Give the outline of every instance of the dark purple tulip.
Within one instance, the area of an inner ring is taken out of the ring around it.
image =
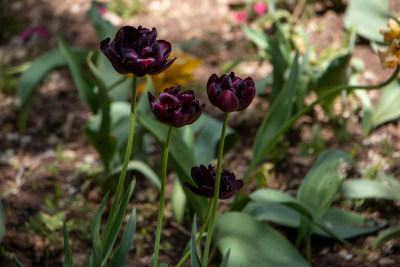
[[[226,112],[240,111],[246,109],[250,104],[254,98],[256,89],[254,82],[252,78],[248,77],[244,80],[239,77],[236,77],[232,71],[229,75],[222,75],[219,79],[216,74],[211,75],[207,83],[207,91],[208,97],[211,103],[223,111]]]
[[[168,60],[167,59],[171,52],[171,45],[169,42],[162,40],[156,40],[157,32],[154,27],[150,32],[150,30],[141,26],[137,28],[130,26],[124,26],[119,29],[113,41],[110,44],[110,38],[103,40],[100,45],[100,48],[102,52],[110,61],[116,71],[122,74],[126,74],[131,73],[138,77],[141,77],[147,74],[154,75],[160,73],[171,65],[176,59]]]
[[[208,198],[212,198],[214,195],[214,193],[216,174],[212,166],[210,164],[207,169],[204,165],[196,166],[191,169],[191,175],[193,180],[197,186],[196,187],[188,183],[184,182],[184,185],[194,193],[194,194]],[[221,173],[220,181],[219,194],[219,199],[226,199],[230,198],[243,187],[244,184],[242,180],[237,180],[234,174],[229,172],[225,168]]]
[[[194,94],[191,90],[180,93],[180,86],[173,86],[167,89],[166,89],[159,95],[159,99],[157,99],[150,93],[148,93],[148,97],[151,109],[154,114],[158,120],[162,122],[178,128],[187,125],[191,124],[199,118],[205,107],[204,103],[200,105]]]

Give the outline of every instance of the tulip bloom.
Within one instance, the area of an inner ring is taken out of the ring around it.
[[[253,8],[257,14],[261,16],[262,15],[266,12],[267,9],[267,5],[265,3],[261,2],[256,2],[253,4]]]
[[[127,74],[131,73],[138,77],[141,77],[147,74],[154,75],[160,73],[171,65],[176,59],[168,60],[167,59],[171,52],[171,45],[169,42],[162,40],[156,40],[157,32],[154,27],[150,32],[150,30],[141,26],[137,28],[129,26],[124,26],[119,29],[114,39],[110,44],[110,38],[103,40],[100,45],[100,48],[102,52],[110,61],[116,71],[122,74]]]
[[[157,99],[150,93],[148,93],[148,97],[151,109],[153,113],[160,122],[166,123],[170,125],[178,128],[187,125],[191,124],[199,118],[205,107],[204,103],[200,105],[194,94],[191,90],[180,93],[180,86],[173,86],[167,89],[166,89],[159,95],[159,99]]]
[[[204,165],[196,166],[191,169],[191,175],[193,180],[197,186],[196,187],[188,183],[184,182],[184,185],[194,193],[194,194],[208,198],[212,198],[214,195],[214,193],[216,174],[212,166],[210,164],[207,169]],[[229,172],[225,168],[221,173],[221,177],[219,191],[219,199],[226,199],[230,198],[243,187],[244,184],[242,180],[237,180],[234,174]]]
[[[211,75],[207,83],[207,91],[208,97],[211,103],[223,111],[226,112],[240,111],[246,109],[250,104],[254,98],[256,89],[252,78],[248,77],[244,80],[240,78],[235,76],[233,72],[229,75],[222,75],[219,79],[216,74]]]

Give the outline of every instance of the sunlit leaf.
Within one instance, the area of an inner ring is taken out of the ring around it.
[[[378,182],[373,180],[359,179],[346,179],[342,184],[340,188],[340,193],[342,193],[345,198],[352,199],[359,199],[374,198],[397,201],[400,200],[400,191],[396,190],[389,186]]]
[[[242,30],[249,39],[256,44],[259,48],[264,49],[268,49],[269,46],[268,37],[264,32],[250,28],[248,25],[244,24],[243,23]]]
[[[356,28],[359,35],[371,40],[381,42],[383,39],[380,33],[380,29],[385,28],[389,18],[397,15],[389,11],[389,0],[349,0],[344,19],[344,23],[347,28]]]
[[[187,199],[184,191],[182,185],[178,179],[175,179],[173,184],[171,197],[172,209],[177,222],[181,224],[184,218],[187,201]]]

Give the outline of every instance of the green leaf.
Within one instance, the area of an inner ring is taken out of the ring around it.
[[[186,143],[184,143],[179,135],[178,131],[173,131],[172,136],[170,151],[169,152],[171,157],[169,159],[174,167],[174,169],[177,173],[181,181],[190,183],[192,179],[190,172],[192,167],[196,165],[196,160],[191,150],[188,149]],[[155,120],[151,117],[144,114],[138,113],[137,117],[139,121],[155,138],[160,144],[164,143],[166,138],[168,129],[167,125],[161,123]],[[189,190],[184,186],[184,190],[188,200],[190,206],[203,220],[207,209],[207,203],[206,199],[195,195]]]
[[[321,74],[316,81],[316,88],[314,89],[317,94],[320,95],[328,91],[333,88],[338,86],[347,84],[350,76],[349,74],[350,62],[352,56],[353,55],[349,52],[344,55],[339,56],[333,59],[325,70]],[[325,98],[321,105],[324,109],[324,110],[328,115],[332,114],[333,103],[337,96],[341,94],[341,92],[336,93],[338,94],[333,95],[328,98]]]
[[[283,87],[285,82],[284,76],[285,72],[288,67],[288,65],[283,54],[282,53],[279,45],[280,45],[279,39],[280,38],[276,37],[269,42],[271,57],[271,63],[273,66],[273,78],[272,89],[271,93],[269,97],[270,104],[274,103],[273,102],[276,98]]]
[[[14,254],[14,259],[13,257],[15,264],[19,267],[26,267],[26,265],[25,265],[19,261],[15,255]]]
[[[384,231],[378,235],[373,244],[372,249],[375,250],[384,242],[393,239],[398,239],[400,236],[400,226],[396,226],[396,227],[391,228]]]
[[[273,73],[269,73],[267,76],[261,79],[256,82],[255,83],[256,91],[256,95],[260,95],[260,94],[264,93],[267,86],[273,79]]]
[[[5,219],[2,203],[1,198],[0,201],[0,244],[1,242],[1,241],[4,235],[5,229]]]
[[[230,253],[230,249],[229,248],[225,255],[222,262],[221,261],[220,267],[227,267],[228,265]]]
[[[64,258],[63,267],[74,267],[72,257],[71,250],[69,242],[67,226],[65,222],[63,224],[64,242]]]
[[[127,167],[127,171],[137,171],[144,175],[153,185],[155,185],[158,190],[160,190],[161,186],[160,179],[156,173],[154,172],[152,168],[142,161],[133,160],[129,162]],[[122,170],[122,166],[119,166],[119,167],[115,169],[103,177],[104,180],[110,179],[110,178],[120,174]]]
[[[87,15],[90,20],[95,28],[99,41],[103,40],[109,37],[112,39],[116,32],[116,28],[108,21],[103,19],[103,17],[99,15],[99,3],[95,1],[92,1],[92,4],[90,9],[88,10]]]
[[[310,221],[320,228],[332,237],[344,243],[348,243],[341,238],[341,237],[336,234],[328,227],[326,225],[310,208],[303,203],[297,199],[292,197],[291,196],[277,190],[269,189],[261,189],[251,194],[250,197],[253,201],[261,203],[275,203],[283,205],[292,209],[298,212],[302,216]]]
[[[296,228],[300,227],[300,216],[298,212],[290,208],[280,204],[274,203],[259,203],[249,202],[243,210],[243,212],[248,214],[255,218],[256,220],[261,221],[268,221],[276,223],[287,227]]]
[[[400,108],[398,104],[398,99],[400,99],[400,79],[397,79],[382,89],[378,102],[376,106],[372,108],[371,113],[371,128],[374,128],[386,122],[400,118]]]
[[[346,210],[330,207],[324,216],[323,220],[331,229],[335,233],[342,238],[347,239],[375,232],[382,228],[385,224],[376,225],[370,220],[360,214]],[[331,237],[324,232],[319,229],[315,233],[321,236]]]
[[[172,208],[175,218],[178,223],[182,223],[184,217],[187,201],[187,199],[185,193],[179,180],[178,179],[174,179],[174,183],[173,183],[171,199],[172,204]]]
[[[365,199],[374,198],[397,201],[400,200],[400,191],[394,189],[389,186],[383,184],[376,181],[363,179],[346,179],[342,184],[340,188],[340,193],[344,195],[345,198],[352,199]]]
[[[244,213],[230,212],[217,217],[214,230],[216,244],[223,256],[230,249],[231,252],[229,260],[228,266],[233,267],[245,266],[260,267],[268,266],[281,267],[292,267],[310,266],[293,245],[277,231],[268,225],[257,221],[252,217]]]
[[[202,267],[201,261],[200,260],[197,254],[196,237],[197,229],[196,220],[196,216],[194,216],[192,226],[191,240],[190,245],[191,253],[191,266],[194,267]]]
[[[276,144],[277,141],[273,140],[276,133],[284,124],[291,114],[291,110],[293,103],[293,98],[298,77],[299,66],[298,61],[298,56],[296,53],[288,80],[287,81],[276,99],[271,106],[261,125],[258,130],[253,146],[253,158],[248,171],[253,170],[256,166],[262,162],[262,161],[273,148]]]
[[[202,114],[202,116],[197,120],[195,124],[190,126],[196,134],[196,140],[195,144],[194,151],[196,155],[196,165],[205,164],[216,158],[218,150],[219,142],[221,135],[222,127],[222,123],[214,118],[206,114]],[[225,153],[235,146],[238,136],[234,129],[227,127],[225,140],[224,147],[224,153]]]
[[[102,266],[104,266],[111,252],[123,221],[125,215],[126,209],[134,189],[136,182],[136,180],[132,180],[132,181],[129,186],[121,200],[117,210],[112,221],[110,232],[106,241],[104,238],[101,243],[102,251]]]
[[[323,217],[331,205],[334,198],[338,192],[340,185],[345,178],[347,169],[352,162],[351,157],[345,152],[337,150],[338,151],[326,151],[321,154],[303,181],[297,193],[297,198],[311,209],[319,218]]]
[[[98,105],[96,96],[94,92],[94,83],[89,80],[84,76],[82,71],[79,66],[79,62],[73,53],[69,45],[57,34],[57,42],[61,52],[64,56],[72,75],[80,97],[86,106],[87,106],[91,109],[93,113],[97,113]]]
[[[380,29],[385,28],[389,18],[397,15],[393,12],[389,11],[389,0],[349,0],[349,2],[345,14],[344,21],[345,27],[350,28],[355,27],[359,35],[371,40],[381,42],[383,39],[380,33]]]
[[[113,256],[109,266],[112,267],[124,267],[126,263],[126,258],[133,243],[136,226],[136,209],[133,209],[130,216],[125,228],[119,247],[118,247]]]
[[[57,67],[63,66],[67,64],[67,63],[63,55],[59,49],[55,49],[42,55],[33,61],[31,65],[20,77],[17,90],[21,105],[19,109],[18,120],[18,126],[20,130],[24,129],[28,112],[29,107],[33,96],[34,95],[39,84],[48,74],[52,70]],[[88,51],[83,49],[71,48],[71,52],[73,53],[80,63],[84,62],[86,58]]]
[[[102,253],[100,237],[100,232],[99,234],[101,219],[102,211],[106,202],[107,202],[108,196],[108,192],[103,199],[101,203],[96,212],[91,224],[90,230],[92,242],[93,250],[90,260],[90,266],[93,267],[99,267],[103,266],[102,263]]]
[[[249,25],[243,24],[242,26],[242,30],[249,39],[261,49],[263,49],[265,50],[269,48],[268,36],[263,32],[262,31],[253,29],[248,26]]]

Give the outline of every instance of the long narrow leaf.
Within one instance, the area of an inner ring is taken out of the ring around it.
[[[121,242],[114,255],[113,256],[109,266],[112,267],[124,267],[126,263],[126,258],[131,247],[134,239],[134,235],[136,230],[136,209],[133,209],[130,216],[125,228],[122,238]]]
[[[107,240],[103,239],[101,244],[102,250],[102,265],[106,265],[105,264],[111,252],[123,221],[123,219],[125,215],[126,208],[128,204],[134,189],[137,180],[133,180],[130,184],[119,205],[114,217],[112,221],[110,233],[109,234]]]
[[[400,236],[400,226],[396,226],[380,233],[376,239],[373,244],[372,249],[376,249],[384,242],[388,240],[394,239],[398,239]]]
[[[94,92],[94,84],[87,79],[83,74],[78,61],[73,54],[69,45],[57,34],[57,42],[60,49],[63,54],[68,65],[79,93],[80,97],[85,104],[91,109],[93,113],[96,113],[98,108],[97,98]]]
[[[67,226],[65,222],[63,224],[64,242],[64,258],[63,267],[74,267],[72,257],[71,250],[69,242]]]
[[[191,266],[194,267],[202,267],[202,265],[197,253],[196,242],[197,225],[196,224],[196,216],[194,216],[192,226],[191,240],[190,245],[191,253]]]
[[[374,198],[398,201],[400,200],[400,191],[394,189],[389,186],[380,183],[376,181],[363,179],[346,179],[342,184],[339,191],[343,194],[345,198],[352,199],[361,199]]]
[[[17,91],[21,104],[19,109],[18,120],[18,126],[20,130],[24,129],[29,107],[33,96],[34,95],[39,84],[49,73],[52,70],[57,67],[63,66],[67,64],[66,60],[63,55],[59,49],[55,49],[42,55],[33,61],[29,68],[25,71],[24,71],[19,80]],[[83,49],[71,48],[71,52],[75,55],[79,63],[83,63],[88,51]]]
[[[92,221],[90,230],[91,234],[93,250],[90,261],[90,266],[93,267],[101,267],[102,265],[102,252],[101,245],[99,229],[100,230],[101,217],[104,206],[107,201],[108,197],[108,192],[103,199],[95,214],[95,215]]]
[[[257,165],[261,163],[264,158],[272,149],[276,143],[271,143],[275,134],[284,124],[291,114],[291,110],[293,103],[293,98],[298,77],[299,68],[298,55],[295,55],[289,77],[283,88],[272,105],[258,130],[253,147],[253,159],[248,169],[248,172],[254,169]]]
[[[221,261],[220,267],[227,267],[228,265],[230,253],[230,249],[228,249],[228,250],[224,257],[222,263]]]

